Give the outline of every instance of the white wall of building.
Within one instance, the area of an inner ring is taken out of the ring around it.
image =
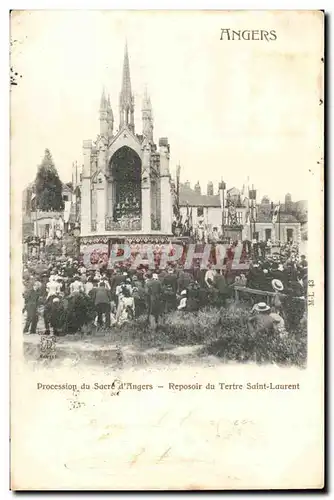
[[[293,242],[300,242],[301,236],[300,223],[280,223],[280,232],[278,223],[274,225],[271,222],[263,223],[256,222],[255,226],[255,230],[258,234],[259,241],[266,240],[269,233],[272,241],[280,241],[284,243],[288,242],[288,237],[291,233]],[[222,212],[220,207],[203,207],[203,215],[198,215],[202,211],[198,211],[198,207],[193,206],[188,208],[192,213],[192,221],[194,228],[200,219],[204,220],[204,222],[208,227],[209,230],[216,226],[220,231],[222,223]],[[237,208],[236,210],[238,223],[243,226],[242,235],[242,240],[251,239],[254,229],[254,225],[250,228],[249,222],[246,223],[246,218],[247,208]],[[180,207],[180,212],[182,216],[182,221],[185,222],[187,215],[187,207]],[[225,209],[225,224],[227,224],[227,209]]]
[[[192,211],[192,222],[194,226],[202,219],[209,229],[217,226],[220,231],[222,224],[222,211],[221,207],[203,207],[203,215],[199,215],[201,212],[201,207],[189,207],[189,210]],[[237,208],[236,210],[238,222],[239,222],[241,226],[245,224],[246,212],[246,208]],[[187,213],[187,207],[181,206],[180,208],[180,212],[182,216],[183,223],[186,219]],[[227,224],[227,209],[225,209],[225,224]]]
[[[280,241],[283,243],[288,243],[288,235],[291,234],[293,242],[299,242],[301,237],[300,228],[300,223],[281,223],[279,228],[279,224],[265,223],[255,223],[255,230],[258,234],[258,240],[261,241],[266,240],[266,230],[271,231],[271,241]],[[243,232],[243,239],[247,239],[250,237],[245,235],[250,233],[248,223],[247,228],[245,225]],[[254,230],[254,226],[252,224],[252,234]]]

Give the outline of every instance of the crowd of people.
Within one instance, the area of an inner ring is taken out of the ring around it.
[[[24,333],[37,333],[38,318],[42,317],[44,324],[44,332],[56,335],[79,332],[86,325],[88,331],[94,331],[94,327],[107,329],[133,321],[146,314],[148,325],[153,318],[156,325],[160,324],[165,314],[171,311],[190,311],[195,312],[206,306],[226,308],[235,300],[235,290],[239,290],[239,300],[250,306],[250,329],[272,322],[281,332],[298,326],[306,311],[307,279],[307,262],[305,256],[299,257],[297,247],[290,244],[283,248],[281,253],[252,252],[248,270],[233,270],[230,264],[234,252],[227,259],[227,264],[224,269],[218,270],[211,266],[205,270],[197,266],[186,271],[181,264],[170,264],[165,270],[149,269],[143,266],[135,270],[130,267],[119,266],[113,268],[87,269],[79,260],[64,257],[34,258],[25,261],[23,274],[24,286],[24,306],[25,320]],[[243,288],[260,291],[269,292],[270,304],[263,302],[254,303],[260,296],[242,292]],[[272,318],[260,323],[253,319],[264,315],[268,315]]]

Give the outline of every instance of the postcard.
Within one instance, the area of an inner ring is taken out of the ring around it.
[[[13,10],[11,14],[10,65],[11,137],[11,489],[17,491],[322,489],[324,485],[324,70],[324,11],[223,11]]]

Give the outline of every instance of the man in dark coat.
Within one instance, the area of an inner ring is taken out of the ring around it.
[[[117,306],[118,302],[118,297],[116,294],[116,288],[122,284],[123,283],[124,283],[127,276],[118,268],[116,268],[115,273],[112,277],[111,280],[111,295]]]
[[[35,283],[32,288],[26,291],[24,295],[25,303],[25,309],[27,313],[26,321],[24,329],[24,333],[29,333],[29,328],[31,333],[35,335],[38,321],[38,308],[40,301],[41,294],[40,291],[40,287]]]
[[[261,281],[262,281],[263,273],[258,263],[254,263],[250,269],[247,278],[247,287],[253,289],[260,289]]]
[[[154,316],[156,324],[158,323],[158,320],[161,313],[162,307],[161,301],[162,297],[162,284],[159,279],[157,274],[153,273],[152,277],[150,277],[146,283],[146,289],[148,308],[148,321],[149,323],[150,314]]]
[[[179,293],[188,288],[189,284],[193,281],[192,277],[190,273],[181,269],[179,273],[177,283],[178,287],[178,291]]]
[[[173,269],[174,268],[169,268],[167,272],[167,274],[164,278],[163,283],[165,286],[171,286],[172,289],[175,294],[176,294],[177,290],[177,276]]]
[[[110,319],[111,306],[110,304],[111,300],[111,296],[110,292],[106,287],[105,282],[101,281],[98,288],[96,289],[95,296],[95,305],[98,318],[98,322],[99,326],[103,326],[103,314],[105,314],[105,323],[107,327],[110,327],[111,322]]]
[[[225,278],[223,274],[216,274],[216,275],[214,279],[214,285],[215,287],[218,291],[218,303],[224,307],[226,306],[226,301],[229,293],[229,289]]]

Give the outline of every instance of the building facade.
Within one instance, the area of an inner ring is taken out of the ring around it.
[[[183,222],[190,218],[190,225],[195,229],[199,224],[204,224],[209,235],[216,228],[221,235],[227,238],[238,239],[242,241],[256,239],[260,241],[268,241],[286,243],[290,241],[297,243],[301,241],[303,224],[306,224],[307,216],[303,204],[303,218],[301,219],[294,212],[294,208],[303,202],[295,202],[290,205],[282,204],[280,208],[280,212],[275,222],[273,222],[273,203],[265,196],[260,203],[254,202],[254,211],[251,210],[251,202],[247,193],[234,187],[223,192],[220,184],[215,194],[212,181],[207,184],[207,193],[203,194],[198,182],[192,189],[189,182],[180,185],[179,204]],[[231,205],[234,211],[231,217]]]
[[[79,183],[74,190],[73,183],[62,184],[62,196],[64,203],[64,210],[59,212],[49,211],[43,211],[36,209],[35,196],[35,183],[31,182],[23,192],[22,197],[22,233],[23,239],[34,236],[41,238],[48,238],[53,236],[60,231],[61,234],[69,232],[79,222],[80,200],[80,190]]]

